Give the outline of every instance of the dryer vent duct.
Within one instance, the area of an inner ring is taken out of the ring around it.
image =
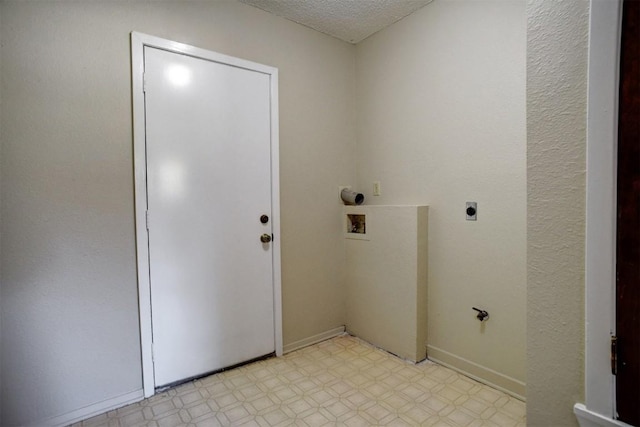
[[[345,188],[341,192],[341,198],[346,205],[361,205],[364,200],[364,196],[362,193],[358,193]]]

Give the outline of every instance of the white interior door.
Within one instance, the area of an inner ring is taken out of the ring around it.
[[[273,259],[271,243],[263,243],[260,239],[263,234],[272,235],[272,214],[270,76],[264,73],[196,57],[144,46],[144,90],[145,96],[148,232],[155,387],[169,384],[275,352]],[[269,222],[261,223],[261,215],[269,216]]]

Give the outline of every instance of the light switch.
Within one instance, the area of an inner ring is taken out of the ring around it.
[[[379,196],[381,195],[380,186],[380,182],[378,181],[374,181],[373,184],[373,196]]]

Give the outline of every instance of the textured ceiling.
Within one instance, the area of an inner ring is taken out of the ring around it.
[[[433,0],[239,0],[239,1],[293,21],[350,43],[358,43],[369,36],[421,8]]]

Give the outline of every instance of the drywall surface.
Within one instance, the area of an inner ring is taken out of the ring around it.
[[[157,1],[37,2],[4,1],[0,3],[2,17],[1,84],[2,112],[1,168],[2,302],[2,382],[1,391],[2,425],[38,424],[99,402],[130,394],[142,388],[139,341],[134,226],[130,49],[129,32],[140,31],[280,68],[280,143],[284,328],[284,344],[344,325],[344,243],[337,187],[354,182],[354,46],[234,1]]]
[[[427,332],[427,320],[428,206],[381,206],[350,206],[345,208],[345,214],[364,215],[366,234],[345,233],[347,272],[346,291],[347,331],[403,358],[416,362],[424,360],[426,356]]]
[[[589,17],[589,3],[585,1],[561,2],[546,0],[529,2],[527,6],[527,111],[528,234],[527,299],[527,424],[533,426],[564,426],[577,424],[572,408],[576,402],[582,402],[584,397],[584,304],[586,121],[587,89],[587,60]]]
[[[461,369],[473,366],[474,375],[487,379],[490,372],[498,372],[490,381],[521,396],[524,392],[525,369],[526,197],[525,81],[526,14],[524,1],[436,1],[360,43],[356,48],[358,129],[358,191],[364,192],[366,202],[376,204],[429,204],[428,338],[430,353]],[[478,202],[478,221],[465,220],[465,201]],[[490,319],[482,324],[477,320],[474,306],[490,311]],[[373,181],[381,182],[381,196],[372,196]]]

